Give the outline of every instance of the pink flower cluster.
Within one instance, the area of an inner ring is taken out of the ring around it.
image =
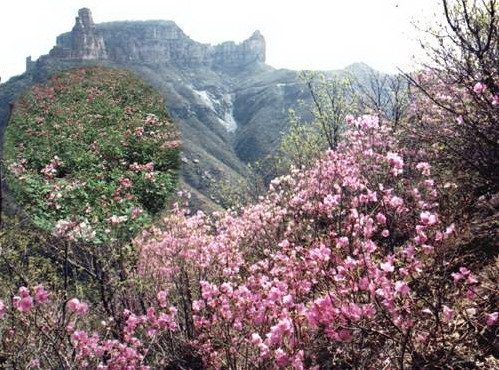
[[[29,289],[25,287],[20,287],[18,292],[18,296],[13,296],[13,307],[17,310],[23,313],[28,313],[33,309],[35,305],[40,305],[48,302],[48,294],[43,286],[39,285],[33,288],[34,297],[32,296]],[[1,302],[0,307],[0,316],[2,316],[5,310],[5,306],[3,302]]]
[[[88,312],[88,305],[85,303],[81,302],[76,298],[72,298],[67,302],[66,306],[67,308],[70,313],[74,313],[80,316],[85,316]]]
[[[129,166],[130,170],[137,172],[143,171],[144,172],[153,172],[154,170],[154,165],[152,162],[145,164],[139,164],[135,162]]]
[[[58,308],[59,300],[49,301],[49,294],[42,285],[38,285],[31,289],[20,287],[17,295],[13,297],[11,307],[6,306],[0,299],[0,333],[4,345],[11,343],[16,353],[12,359],[16,365],[24,364],[22,368],[51,368],[53,358],[63,359],[68,368],[87,370],[95,369],[106,370],[148,370],[153,369],[144,364],[150,343],[155,343],[159,335],[165,332],[175,332],[178,328],[176,320],[177,310],[173,307],[164,305],[166,297],[157,295],[161,306],[158,313],[153,306],[148,308],[146,314],[137,316],[127,310],[124,313],[125,323],[120,336],[121,340],[110,338],[107,329],[101,332],[84,330],[83,326],[91,324],[88,305],[77,298],[73,298],[65,302],[66,313]],[[7,357],[6,361],[12,358]],[[36,309],[36,313],[31,313]],[[95,324],[90,325],[95,328]]]
[[[184,284],[184,290],[201,292],[192,303],[194,326],[197,333],[196,342],[208,367],[219,370],[243,353],[250,357],[250,361],[265,369],[305,369],[305,362],[321,367],[317,352],[328,349],[331,357],[354,358],[362,353],[367,342],[378,343],[388,336],[391,340],[375,364],[396,363],[395,347],[409,341],[413,348],[424,351],[430,317],[426,312],[437,312],[450,325],[458,313],[447,295],[439,305],[424,299],[420,290],[433,289],[431,283],[421,288],[422,282],[433,279],[439,261],[445,261],[446,246],[455,234],[454,226],[442,226],[438,213],[438,184],[430,177],[430,164],[422,162],[404,162],[403,152],[388,127],[379,127],[376,117],[365,116],[358,119],[347,119],[350,129],[336,151],[329,151],[314,168],[273,181],[268,195],[258,203],[242,209],[239,214],[229,212],[215,215],[215,221],[200,213],[190,217],[179,208],[163,222],[162,228],[151,229],[136,241],[141,252],[140,273],[168,286],[178,296],[178,286]],[[317,349],[319,338],[328,345]],[[469,295],[464,304],[475,305]]]
[[[81,222],[75,222],[77,221],[63,219],[58,221],[57,222],[52,232],[53,235],[57,237],[63,237],[67,238],[72,241],[80,240],[85,241],[89,241],[94,239],[96,234],[95,231],[90,224],[86,219]]]

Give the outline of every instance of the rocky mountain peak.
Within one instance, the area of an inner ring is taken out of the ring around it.
[[[265,60],[265,40],[259,31],[255,31],[251,37],[239,44],[232,42],[225,42],[219,45],[214,45],[200,43],[190,39],[173,21],[130,21],[95,24],[90,9],[82,8],[78,12],[73,29],[69,32],[57,37],[56,46],[51,50],[49,57],[65,60],[107,60],[121,64],[174,65],[184,67],[209,67],[214,69],[231,70],[239,70],[255,64],[263,64]]]
[[[93,29],[96,27],[95,26],[92,15],[91,10],[87,8],[83,8],[78,11],[78,17],[75,18],[76,22],[75,27],[86,29]]]
[[[57,37],[56,41],[56,45],[50,52],[50,56],[63,59],[94,60],[107,59],[107,53],[103,37],[96,29],[90,9],[83,8],[78,11],[78,17],[75,18],[75,24],[71,32],[63,34]]]

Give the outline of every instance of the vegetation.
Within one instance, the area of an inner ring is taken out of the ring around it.
[[[402,370],[454,370],[497,369],[499,332],[497,250],[497,170],[491,166],[495,161],[498,95],[496,90],[497,60],[496,1],[443,0],[453,49],[443,43],[432,52],[437,62],[407,79],[410,86],[396,80],[387,99],[378,87],[388,85],[378,75],[360,97],[346,92],[347,84],[309,85],[314,96],[313,123],[308,127],[298,116],[280,148],[287,158],[273,162],[282,174],[269,182],[269,190],[262,195],[263,182],[245,185],[255,199],[251,202],[235,193],[234,201],[248,204],[222,212],[190,214],[187,194],[182,193],[163,219],[145,228],[128,244],[124,238],[104,239],[98,249],[84,242],[35,237],[23,234],[14,220],[9,227],[14,232],[5,238],[9,254],[1,262],[0,269],[17,272],[2,282],[5,298],[0,301],[0,363],[3,368],[104,370],[133,369],[307,370],[392,368]],[[53,160],[57,152],[48,155],[30,175],[45,182],[56,181],[68,158]],[[113,170],[130,171],[115,162],[101,171],[124,191],[137,181],[131,174],[113,176]],[[29,163],[8,163],[20,186]],[[123,148],[115,143],[105,152],[112,160]],[[138,115],[138,122],[154,125],[163,120]],[[107,215],[100,220],[121,226],[126,220],[118,222]],[[42,267],[32,272],[33,260]],[[127,148],[133,144],[125,132]],[[477,233],[485,223],[487,232]],[[42,252],[33,246],[43,244]]]
[[[418,95],[413,104],[413,123],[409,129],[411,133],[410,137],[428,148],[434,148],[434,162],[444,171],[451,171],[453,177],[463,178],[461,183],[468,185],[468,191],[478,196],[497,193],[499,181],[499,125],[498,120],[499,98],[498,57],[499,53],[498,18],[498,1],[476,1],[460,0],[443,2],[447,25],[431,31],[436,35],[437,46],[430,47],[430,64],[420,73],[414,76],[408,76],[410,80],[417,88]]]
[[[35,86],[21,97],[16,105],[5,134],[4,156],[9,187],[18,202],[30,216],[35,224],[45,230],[71,239],[99,244],[118,238],[127,238],[134,234],[165,206],[166,201],[175,189],[178,165],[179,142],[178,133],[165,110],[162,97],[149,86],[127,72],[97,67],[75,69],[52,77],[47,84]]]

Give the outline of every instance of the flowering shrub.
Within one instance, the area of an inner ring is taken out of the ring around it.
[[[499,129],[498,116],[499,90],[498,65],[497,61],[499,57],[498,6],[497,0],[472,1],[466,0],[442,0],[442,12],[445,22],[434,24],[427,34],[431,35],[432,42],[426,43],[425,48],[428,54],[427,62],[421,68],[423,73],[406,76],[416,88],[412,89],[415,94],[412,109],[413,118],[409,125],[409,140],[426,149],[432,156],[432,160],[439,172],[451,177],[466,189],[464,193],[473,201],[483,195],[487,196],[498,194],[499,174]]]
[[[96,316],[90,316],[88,305],[75,298],[66,301],[47,292],[44,287],[39,285],[31,289],[20,287],[17,295],[13,296],[10,304],[0,300],[0,321],[1,363],[8,368],[36,369],[99,370],[148,370],[153,368],[145,365],[146,358],[155,358],[154,353],[148,353],[157,349],[157,344],[161,342],[165,332],[172,333],[176,331],[175,318],[176,310],[170,307],[150,306],[145,315],[135,315],[128,311],[124,313],[126,319],[121,332],[121,340],[114,338],[111,331],[112,318],[98,322]],[[161,360],[164,365],[168,364],[167,358],[163,356]]]
[[[343,368],[451,369],[494,368],[492,344],[498,327],[497,298],[497,281],[485,281],[463,264],[453,250],[457,230],[453,224],[447,225],[439,212],[439,200],[446,189],[431,178],[432,168],[429,163],[414,161],[411,153],[400,147],[388,127],[380,128],[375,117],[366,116],[356,119],[348,116],[346,138],[335,151],[329,151],[314,167],[274,180],[267,196],[237,213],[227,212],[206,216],[200,212],[192,216],[179,204],[160,225],[149,229],[134,240],[140,254],[136,273],[131,273],[126,283],[128,293],[103,303],[114,306],[103,318],[97,310],[90,314],[87,302],[76,298],[63,299],[39,286],[30,289],[23,287],[9,300],[5,299],[0,303],[0,333],[7,363],[23,368],[63,369],[122,369],[201,368],[185,359],[182,353],[191,351],[191,359],[200,354],[205,368],[239,370],[268,369],[311,370]]]
[[[438,366],[457,369],[461,361],[475,363],[487,349],[479,349],[483,333],[497,327],[497,313],[483,313],[498,298],[494,286],[483,283],[456,259],[452,248],[456,234],[455,225],[444,225],[439,215],[439,198],[446,189],[431,178],[431,164],[424,162],[415,162],[412,155],[400,147],[387,127],[380,128],[376,118],[365,116],[359,119],[347,118],[349,129],[337,150],[331,151],[311,170],[276,179],[272,182],[269,194],[258,203],[244,208],[240,214],[228,212],[210,218],[200,213],[190,217],[179,207],[166,219],[162,227],[153,228],[136,240],[141,252],[138,272],[169,293],[170,301],[179,308],[179,325],[202,353],[207,369],[270,369],[379,368],[383,367],[429,369]]]
[[[495,194],[498,190],[499,176],[498,172],[499,164],[497,155],[499,135],[497,118],[499,110],[499,98],[497,72],[493,78],[488,79],[490,87],[480,80],[481,76],[477,76],[478,81],[468,79],[475,76],[462,77],[462,81],[456,82],[455,77],[439,73],[426,72],[420,74],[413,80],[420,89],[414,96],[410,111],[411,122],[403,133],[407,142],[418,145],[438,169],[439,174],[448,177],[469,189],[467,193],[473,195]]]
[[[175,188],[178,165],[179,142],[178,133],[165,110],[162,97],[150,87],[125,71],[96,67],[88,67],[71,70],[53,77],[46,84],[34,86],[17,102],[5,134],[4,156],[9,186],[17,200],[38,226],[57,235],[80,241],[88,241],[98,244],[114,239],[125,239],[134,234],[164,207],[165,202]]]

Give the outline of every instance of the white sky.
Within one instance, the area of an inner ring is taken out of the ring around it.
[[[3,83],[10,77],[24,72],[26,57],[30,55],[35,59],[40,55],[47,53],[55,43],[56,36],[71,29],[79,8],[90,7],[96,23],[118,20],[143,20],[158,19],[173,20],[188,35],[196,41],[215,44],[230,40],[239,42],[249,37],[258,28],[267,39],[267,63],[277,68],[327,70],[342,68],[354,62],[364,62],[377,69],[386,72],[395,72],[397,66],[407,70],[412,69],[411,56],[421,54],[417,41],[418,35],[410,21],[429,21],[436,20],[435,12],[440,13],[440,0],[432,0],[243,0],[136,0],[1,0],[0,5],[0,73]]]

